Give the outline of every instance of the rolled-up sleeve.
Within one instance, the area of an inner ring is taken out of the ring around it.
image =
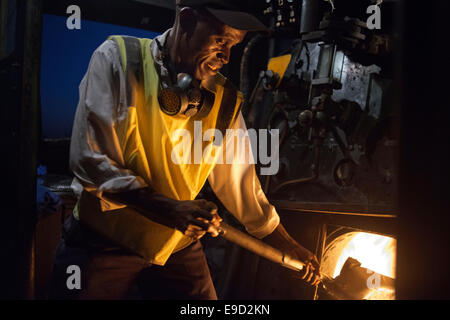
[[[117,131],[120,121],[127,121],[127,105],[126,100],[124,74],[121,68],[119,51],[113,40],[107,40],[93,54],[87,71],[79,87],[79,101],[73,127],[70,151],[70,166],[75,176],[72,186],[77,195],[83,188],[102,199],[102,209],[110,211],[124,206],[102,198],[103,192],[110,192],[114,193],[147,187],[147,185],[143,178],[136,175],[131,171],[125,168],[124,159],[121,147],[121,138]]]
[[[258,238],[262,238],[272,233],[278,225],[280,220],[275,208],[269,202],[263,191],[254,166],[250,161],[243,161],[245,164],[236,161],[230,164],[228,160],[223,163],[216,164],[209,177],[208,180],[215,194],[223,204],[245,227],[248,232]],[[240,129],[247,133],[247,130],[242,114],[240,114],[232,129]],[[249,139],[246,133],[238,138],[248,140],[239,142],[249,145]],[[225,143],[230,142],[225,139]]]

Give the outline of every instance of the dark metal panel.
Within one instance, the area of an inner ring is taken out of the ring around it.
[[[450,279],[449,269],[450,217],[449,186],[450,178],[450,157],[449,149],[450,129],[448,123],[450,112],[446,95],[448,91],[448,76],[450,69],[447,44],[448,34],[448,15],[450,5],[448,1],[435,1],[431,0],[420,6],[411,1],[404,1],[405,22],[403,27],[404,43],[401,54],[402,79],[401,84],[402,127],[400,149],[400,180],[398,256],[398,288],[397,293],[399,299],[448,299],[450,295],[449,287]]]
[[[15,298],[29,299],[34,297],[34,232],[36,221],[35,203],[36,199],[36,184],[37,150],[39,139],[39,121],[40,117],[39,100],[39,83],[41,40],[42,0],[30,0],[28,1],[16,1],[14,5],[16,9],[15,48],[11,55],[1,62],[2,98],[2,143],[3,158],[6,162],[2,169],[5,173],[3,184],[8,187],[4,193],[5,199],[2,210],[1,235],[2,239],[0,280],[2,284],[0,295],[8,299]]]
[[[25,13],[25,21],[23,75],[23,86],[21,106],[19,164],[20,168],[19,175],[19,188],[18,192],[19,198],[19,210],[20,217],[19,224],[19,228],[23,228],[19,232],[23,242],[23,250],[21,275],[20,296],[23,298],[34,298],[34,259],[35,245],[34,236],[37,219],[36,214],[36,181],[37,159],[40,125],[40,105],[39,101],[40,75],[41,33],[42,25],[42,0],[30,0],[26,2]]]

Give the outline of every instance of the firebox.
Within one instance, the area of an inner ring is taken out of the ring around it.
[[[398,231],[396,210],[394,206],[357,205],[330,203],[316,203],[298,202],[278,200],[274,202],[287,228],[299,242],[307,246],[316,254],[321,266],[322,283],[314,290],[304,289],[301,298],[320,300],[392,300],[396,298],[397,259],[397,243]],[[296,299],[301,296],[291,296]]]
[[[323,285],[322,290],[316,292],[316,299],[332,298],[339,299],[391,300],[395,299],[396,257],[396,249],[397,245],[395,237],[351,228],[336,226],[326,226],[327,233],[322,240],[324,249],[321,258],[321,272],[323,279]]]

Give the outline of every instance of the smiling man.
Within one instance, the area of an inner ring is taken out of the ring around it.
[[[175,26],[172,34],[168,36],[167,45],[171,49],[171,56],[178,72],[184,72],[193,75],[196,79],[203,80],[216,75],[222,67],[228,63],[230,59],[231,48],[241,42],[246,35],[246,31],[235,29],[218,21],[211,14],[207,9],[200,9],[192,10],[184,7],[178,15],[179,21]]]
[[[175,26],[153,41],[115,35],[106,41],[94,52],[87,72],[80,85],[80,99],[73,128],[70,165],[75,176],[73,187],[79,199],[73,216],[66,221],[64,238],[59,248],[55,260],[50,298],[63,299],[118,299],[141,297],[145,299],[217,299],[203,250],[199,239],[208,232],[215,237],[221,221],[214,203],[196,198],[207,179],[222,204],[246,227],[249,233],[305,262],[307,266],[304,279],[313,285],[319,279],[317,257],[290,237],[282,225],[275,209],[267,200],[262,190],[253,164],[204,162],[179,164],[172,161],[172,150],[177,141],[171,141],[172,134],[179,129],[194,132],[194,121],[202,121],[202,130],[247,129],[240,111],[242,95],[219,71],[230,59],[231,48],[242,41],[248,31],[266,31],[265,26],[254,17],[239,8],[238,1],[210,1],[178,0]],[[67,289],[68,266],[79,266],[81,274],[81,289]],[[223,141],[224,149],[229,141]]]

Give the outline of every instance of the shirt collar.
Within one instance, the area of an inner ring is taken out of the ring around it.
[[[156,41],[152,41],[150,45],[150,50],[154,60],[155,66],[160,77],[163,88],[167,88],[169,86],[170,80],[169,72],[167,68],[163,62],[163,53],[158,46]],[[172,29],[169,29],[160,36],[155,37],[155,40],[158,40],[161,45],[164,46],[170,33]]]

